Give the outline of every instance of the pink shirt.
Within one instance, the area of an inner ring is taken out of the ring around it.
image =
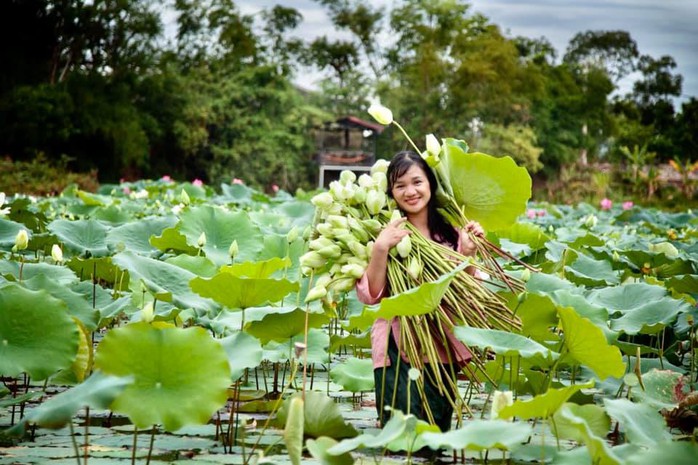
[[[390,365],[390,361],[387,357],[388,336],[391,332],[397,346],[400,335],[400,324],[398,318],[394,318],[389,322],[384,319],[378,319],[373,323],[371,331],[372,357],[373,365],[374,369]],[[443,347],[439,344],[437,347],[439,358],[442,363],[454,362],[460,366],[465,365],[472,357],[472,355],[465,345],[456,338],[450,330],[445,330],[446,340],[446,344],[452,349],[452,355],[450,360]],[[378,303],[385,295],[385,288],[381,289],[376,295],[371,295],[366,274],[365,273],[359,281],[357,281],[356,288],[358,299],[365,304],[370,305]],[[405,354],[401,352],[402,360],[409,362]],[[460,235],[458,241],[458,250],[460,250]]]

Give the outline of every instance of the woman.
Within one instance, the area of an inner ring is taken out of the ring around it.
[[[376,238],[370,260],[365,273],[357,284],[357,293],[360,300],[367,304],[375,304],[386,295],[388,254],[391,248],[398,244],[403,237],[412,233],[403,226],[407,220],[424,236],[454,249],[465,255],[475,255],[477,248],[468,235],[483,236],[483,230],[477,222],[470,222],[460,232],[454,228],[438,213],[436,197],[437,181],[434,174],[420,155],[414,152],[400,152],[394,156],[388,168],[388,194],[394,199],[404,216],[386,226]],[[371,330],[372,354],[376,392],[376,406],[382,427],[390,416],[383,407],[389,406],[413,414],[422,419],[428,420],[427,412],[415,382],[410,382],[408,375],[410,366],[404,354],[398,361],[398,342],[400,338],[400,321],[396,318],[390,322],[380,319],[375,322]],[[431,378],[423,373],[424,385],[424,397],[428,402],[434,423],[444,432],[450,429],[454,407],[440,391]],[[448,331],[445,342],[439,348],[442,376],[451,376],[470,360],[471,355],[467,348]],[[469,272],[476,273],[471,266]]]

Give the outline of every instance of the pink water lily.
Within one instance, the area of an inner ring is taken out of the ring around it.
[[[606,198],[605,198],[601,200],[600,205],[601,209],[604,210],[610,210],[612,207],[612,202],[610,199]]]

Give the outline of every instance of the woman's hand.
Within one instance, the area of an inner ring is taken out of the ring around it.
[[[471,236],[480,237],[484,237],[484,230],[478,222],[474,221],[469,221],[464,227],[460,229],[460,234],[461,242],[460,253],[467,256],[474,256],[477,251],[477,247],[475,243],[471,238]]]
[[[374,249],[387,254],[391,248],[398,244],[402,238],[412,233],[403,227],[404,223],[408,219],[403,217],[390,223],[380,232],[375,241],[374,245]]]

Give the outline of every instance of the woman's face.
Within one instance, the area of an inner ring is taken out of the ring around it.
[[[396,179],[393,185],[391,193],[397,204],[400,209],[407,214],[412,215],[426,211],[427,206],[431,196],[430,186],[429,181],[424,171],[418,166],[413,163],[404,174]]]

